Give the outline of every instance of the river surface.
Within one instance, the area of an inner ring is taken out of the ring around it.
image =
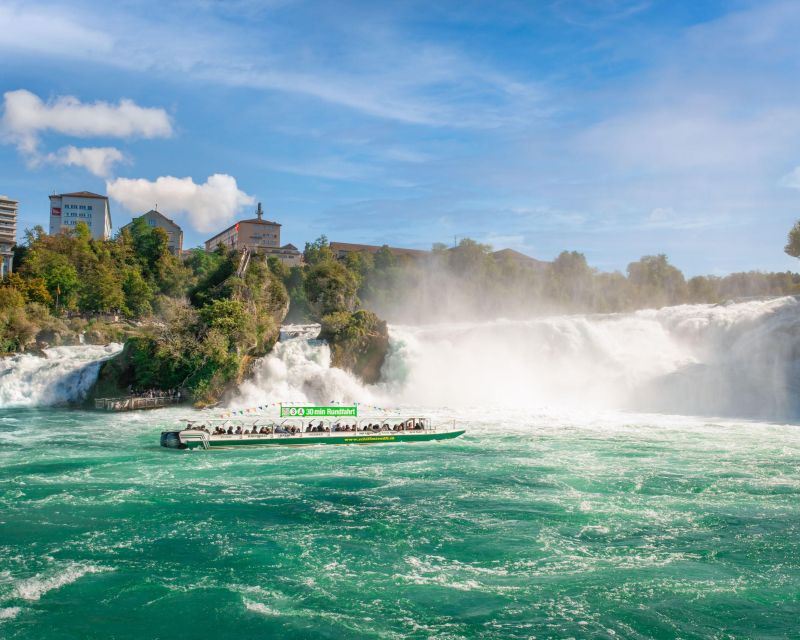
[[[326,348],[302,335],[287,339],[229,406],[235,409],[279,399],[385,403],[399,397],[402,412],[456,420],[469,430],[461,439],[437,443],[238,451],[172,451],[158,447],[159,433],[193,412],[182,408],[114,415],[10,402],[0,412],[0,638],[90,638],[797,638],[800,615],[800,432],[785,396],[750,390],[773,403],[763,407],[772,420],[646,413],[626,407],[607,407],[587,388],[591,409],[574,400],[585,378],[566,375],[570,358],[548,356],[562,381],[543,380],[522,404],[509,401],[525,391],[518,379],[508,383],[513,389],[469,386],[474,376],[456,367],[449,378],[436,368],[441,356],[421,362],[419,352],[451,351],[460,344],[452,327],[446,344],[422,330],[396,329],[390,377],[400,385],[364,388],[346,374],[328,367]],[[674,367],[713,370],[708,342],[659,342],[657,368],[630,362],[625,378],[652,387],[657,376],[675,376]],[[784,306],[748,323],[758,331],[787,311]],[[717,396],[719,414],[740,412],[738,400]],[[21,386],[14,364],[0,380],[0,389]],[[753,334],[729,323],[740,337],[725,347],[725,358]],[[518,327],[512,338],[527,359],[539,337],[527,344]],[[85,379],[85,357],[75,355],[74,377]],[[504,326],[493,350],[504,349],[509,330]],[[431,387],[450,403],[428,403]],[[784,317],[777,332],[782,345],[789,338]],[[656,360],[639,348],[627,347],[636,358]],[[525,370],[509,353],[504,366]],[[462,328],[468,341],[475,340],[475,327]],[[619,319],[631,335],[631,316]],[[624,386],[620,377],[600,389]],[[698,309],[685,311],[697,326]]]

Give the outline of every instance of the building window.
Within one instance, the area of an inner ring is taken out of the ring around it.
[[[156,224],[155,220],[151,219],[148,219],[148,224],[152,227],[156,225]]]

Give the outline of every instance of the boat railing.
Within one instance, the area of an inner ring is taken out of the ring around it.
[[[448,421],[434,424],[428,419],[423,420],[423,428],[404,428],[398,431],[391,428],[387,430],[381,429],[334,430],[320,431],[307,431],[303,429],[293,432],[276,432],[275,428],[288,428],[295,425],[288,424],[289,421],[275,422],[269,425],[261,425],[270,427],[270,433],[227,433],[223,434],[203,431],[202,427],[214,426],[213,422],[246,428],[251,428],[245,421],[237,420],[219,420],[211,419],[204,422],[190,422],[186,431],[204,434],[207,439],[222,440],[253,440],[291,438],[350,437],[360,437],[379,434],[418,433],[431,433],[455,430],[455,422]],[[369,425],[369,419],[365,419]]]

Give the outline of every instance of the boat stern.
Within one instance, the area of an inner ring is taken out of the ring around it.
[[[185,449],[188,447],[181,440],[179,431],[165,431],[161,433],[160,443],[162,447],[177,449]]]

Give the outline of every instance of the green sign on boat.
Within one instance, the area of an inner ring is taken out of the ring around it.
[[[285,417],[357,417],[357,406],[285,406],[281,405],[280,416]]]

